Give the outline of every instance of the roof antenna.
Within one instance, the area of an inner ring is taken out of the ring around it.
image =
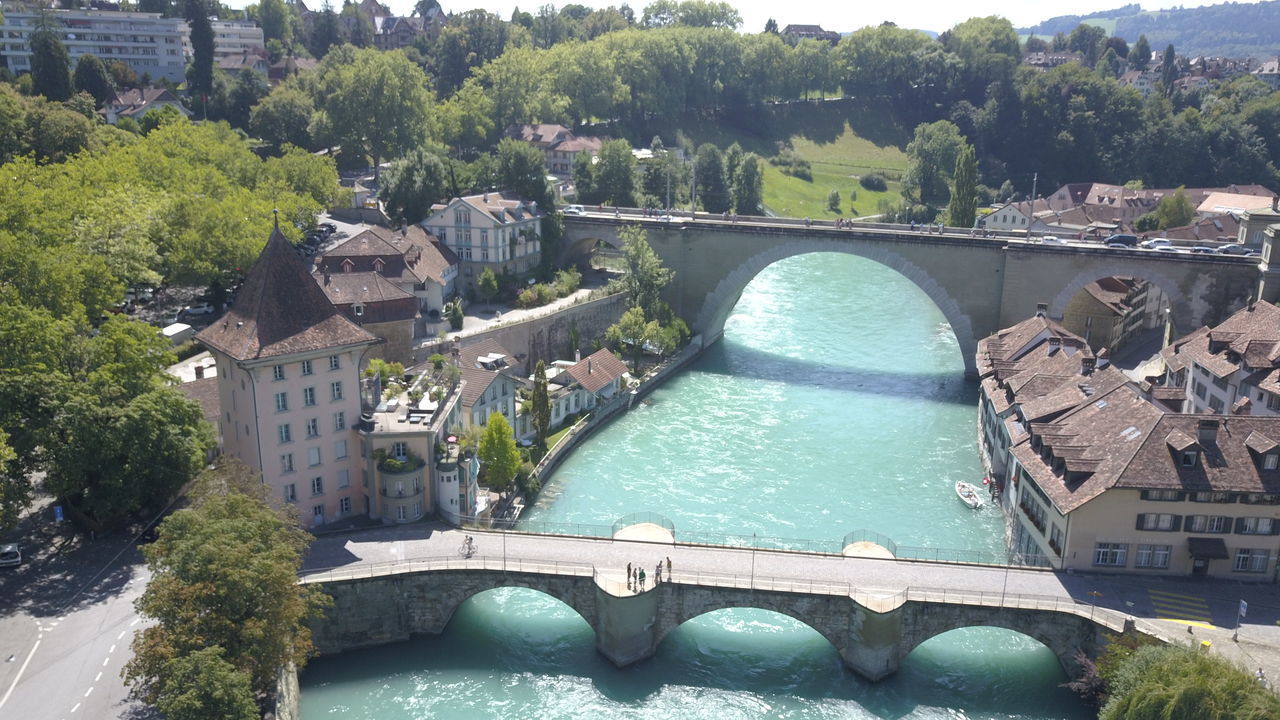
[[[274,227],[276,231],[279,231],[278,216],[278,208],[273,208],[273,215]]]

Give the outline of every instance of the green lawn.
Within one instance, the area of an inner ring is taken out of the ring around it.
[[[811,182],[783,174],[777,167],[769,166],[764,175],[764,203],[771,211],[782,216],[819,218],[856,217],[875,214],[880,200],[885,197],[897,204],[901,199],[899,183],[895,180],[905,171],[907,160],[905,154],[894,145],[880,146],[856,135],[847,124],[843,132],[831,142],[821,143],[802,137],[792,138],[792,146],[797,154],[811,163],[813,178]],[[869,191],[859,185],[858,178],[873,171],[881,172],[891,179],[886,193]],[[827,196],[833,188],[841,193],[841,211],[835,214],[827,209]],[[850,202],[850,191],[857,192],[856,199]]]

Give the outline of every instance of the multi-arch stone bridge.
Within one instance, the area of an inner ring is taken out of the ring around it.
[[[784,614],[809,626],[833,644],[848,667],[867,679],[878,680],[894,672],[903,658],[924,641],[954,629],[977,626],[1007,628],[1035,638],[1053,651],[1067,671],[1075,669],[1077,651],[1094,654],[1101,648],[1104,633],[1134,631],[1134,620],[1122,613],[1077,601],[1052,572],[1035,569],[852,557],[841,554],[761,551],[744,548],[618,542],[608,538],[478,534],[483,553],[470,558],[441,556],[348,566],[305,575],[303,582],[318,582],[336,600],[327,620],[313,624],[315,647],[325,654],[408,639],[414,635],[441,633],[462,603],[479,593],[502,587],[532,588],[563,601],[595,631],[597,650],[620,667],[651,657],[668,633],[686,621],[709,612],[729,608],[757,608]],[[674,571],[655,584],[653,566],[647,565],[650,583],[639,593],[626,586],[624,558],[662,562],[674,556]],[[444,532],[434,539],[438,548],[459,541],[460,533]],[[936,582],[938,590],[912,584],[922,579]]]
[[[995,237],[975,237],[968,230],[949,228],[940,233],[898,225],[844,224],[781,218],[737,218],[703,214],[665,219],[634,212],[611,212],[566,216],[563,260],[579,259],[600,243],[619,247],[618,230],[628,223],[646,228],[650,245],[676,275],[665,296],[672,307],[708,345],[722,335],[724,324],[746,285],[764,268],[784,258],[818,251],[858,255],[890,267],[916,284],[939,308],[956,335],[967,372],[974,373],[976,341],[1033,314],[1040,303],[1047,303],[1050,316],[1061,318],[1070,299],[1090,282],[1109,276],[1135,276],[1160,287],[1169,298],[1175,333],[1185,333],[1205,324],[1214,324],[1253,297],[1270,297],[1263,284],[1267,268],[1256,258],[1202,254],[1110,249],[1100,244],[1049,245],[1006,234]]]

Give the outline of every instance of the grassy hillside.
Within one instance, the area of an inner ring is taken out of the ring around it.
[[[885,107],[852,100],[832,100],[773,105],[727,121],[687,123],[683,132],[698,144],[710,142],[724,149],[734,142],[766,159],[777,154],[781,146],[790,146],[799,157],[810,162],[813,178],[812,182],[785,175],[776,167],[767,167],[764,179],[765,207],[780,215],[819,218],[853,217],[875,214],[879,199],[888,197],[895,202],[900,201],[898,179],[906,167],[906,157],[902,150],[912,131],[898,125]],[[871,192],[859,187],[858,176],[878,170],[890,179],[889,192]],[[841,212],[834,213],[827,211],[827,195],[832,188],[841,192]],[[857,198],[851,205],[849,197],[850,190],[856,190]]]

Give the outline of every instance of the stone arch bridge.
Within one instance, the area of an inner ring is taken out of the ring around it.
[[[864,678],[875,681],[894,673],[903,659],[922,642],[953,629],[978,626],[1007,628],[1032,637],[1052,650],[1068,673],[1075,671],[1078,650],[1094,656],[1101,648],[1104,633],[1133,631],[1133,621],[1120,613],[1075,602],[1072,598],[957,589],[908,589],[896,592],[867,592],[842,583],[676,570],[673,575],[639,593],[627,589],[621,570],[612,576],[586,564],[500,557],[443,558],[347,568],[305,577],[303,582],[318,582],[335,600],[327,619],[313,623],[313,640],[322,655],[405,640],[415,635],[442,633],[460,604],[480,592],[503,587],[528,587],[557,598],[576,611],[595,630],[597,650],[620,667],[651,657],[667,634],[686,621],[727,607],[764,609],[792,617],[818,632],[836,648],[846,665]],[[717,552],[748,554],[748,549],[722,549]]]
[[[898,225],[856,224],[838,228],[832,223],[780,218],[731,218],[707,214],[667,219],[611,211],[565,217],[564,262],[583,258],[599,243],[619,247],[618,229],[632,223],[647,229],[649,244],[675,274],[665,298],[707,345],[722,336],[724,324],[746,285],[766,266],[791,256],[819,252],[849,253],[878,262],[909,278],[937,305],[957,336],[968,374],[974,374],[977,341],[1034,313],[1039,303],[1048,304],[1050,317],[1061,318],[1070,299],[1084,286],[1105,276],[1123,275],[1141,278],[1161,288],[1169,298],[1175,334],[1183,334],[1205,324],[1215,324],[1252,297],[1265,297],[1261,283],[1266,272],[1256,258],[1111,249],[1099,244],[1054,245],[1028,241],[1020,237],[972,237],[968,230],[951,228],[937,234]]]

